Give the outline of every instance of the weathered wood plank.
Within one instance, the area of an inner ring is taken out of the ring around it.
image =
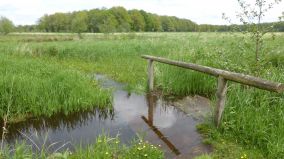
[[[217,77],[221,76],[226,79],[232,81],[243,84],[251,86],[262,89],[279,93],[282,93],[284,90],[284,84],[275,82],[273,82],[256,77],[239,73],[232,72],[214,68],[195,64],[191,63],[187,63],[178,61],[170,60],[165,58],[150,56],[146,55],[142,55],[142,58],[167,64],[175,66],[194,70],[200,72],[212,75]]]
[[[154,87],[154,67],[153,60],[149,59],[148,62],[148,86],[150,91],[153,91]]]
[[[218,86],[216,94],[217,98],[216,112],[215,119],[215,123],[217,127],[219,127],[221,120],[222,116],[225,106],[226,99],[227,85],[227,80],[224,78],[220,76],[218,78]]]

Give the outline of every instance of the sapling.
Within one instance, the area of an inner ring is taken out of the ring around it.
[[[241,9],[241,11],[237,13],[237,17],[242,24],[242,26],[238,26],[234,25],[238,30],[239,31],[246,34],[249,34],[252,40],[254,41],[255,45],[255,58],[256,62],[260,61],[260,54],[262,50],[263,46],[263,43],[264,35],[273,30],[274,24],[274,23],[268,26],[263,25],[262,22],[263,18],[268,12],[270,10],[276,5],[280,3],[283,0],[274,0],[270,2],[267,0],[255,0],[252,6],[251,4],[250,4],[243,0],[238,0],[238,3]],[[223,19],[227,20],[231,24],[231,20],[223,14]],[[273,33],[272,36],[274,36]]]

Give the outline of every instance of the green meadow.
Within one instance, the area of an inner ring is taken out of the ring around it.
[[[0,116],[4,117],[7,113],[12,121],[23,120],[30,116],[51,115],[62,110],[66,113],[96,107],[111,107],[111,91],[103,90],[92,77],[96,73],[104,74],[117,81],[127,84],[126,90],[141,93],[147,91],[147,61],[140,57],[145,54],[204,65],[236,72],[248,74],[270,80],[284,83],[284,33],[276,33],[274,37],[266,35],[261,53],[261,59],[257,64],[254,57],[254,44],[249,37],[240,33],[131,33],[109,34],[83,34],[83,39],[79,39],[76,34],[65,34],[12,34],[0,37]],[[197,128],[206,137],[204,142],[212,144],[215,148],[212,158],[241,158],[245,155],[249,158],[284,158],[284,94],[277,94],[229,82],[226,106],[221,126],[217,130],[213,125],[212,118],[208,117],[208,121]],[[211,99],[214,105],[217,80],[213,77],[192,71],[161,64],[155,63],[155,83],[156,89],[162,90],[163,94],[178,97],[196,94],[203,95]],[[92,153],[91,150],[82,150],[77,155],[84,153]]]

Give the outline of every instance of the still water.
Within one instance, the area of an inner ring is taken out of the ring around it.
[[[199,121],[181,111],[158,96],[153,94],[141,95],[133,93],[129,93],[123,90],[123,85],[114,81],[108,79],[101,75],[95,75],[96,80],[101,81],[101,85],[105,88],[114,88],[113,95],[113,110],[97,110],[99,109],[78,112],[67,115],[61,114],[57,114],[50,117],[33,118],[26,121],[13,124],[8,127],[9,132],[6,137],[6,143],[12,145],[17,141],[25,141],[30,144],[32,139],[34,145],[38,145],[38,147],[55,143],[50,149],[50,151],[61,150],[74,150],[75,145],[80,145],[85,146],[94,143],[98,135],[104,133],[114,137],[118,135],[124,144],[129,144],[138,134],[151,143],[156,145],[160,145],[164,151],[167,158],[172,158],[186,156],[189,158],[203,153],[207,153],[211,151],[211,147],[202,144],[202,139],[196,130],[196,125]]]

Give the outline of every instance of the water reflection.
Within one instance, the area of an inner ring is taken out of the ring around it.
[[[42,116],[42,117],[35,118],[31,118],[24,121],[13,124],[9,124],[8,127],[9,132],[6,136],[5,139],[9,142],[15,140],[15,138],[19,138],[23,135],[17,130],[19,130],[22,132],[27,132],[31,129],[36,132],[46,132],[51,130],[52,131],[65,127],[68,132],[78,127],[81,127],[85,125],[96,116],[96,120],[100,121],[107,120],[105,119],[113,120],[114,116],[114,111],[111,109],[94,109],[92,110],[86,110],[78,112],[70,113],[71,114],[58,113],[49,117]],[[2,128],[0,132],[1,134],[2,132]]]
[[[148,120],[147,120],[151,127],[152,125],[153,127],[153,121],[154,117],[153,119],[154,114],[154,110],[156,106],[157,102],[157,97],[152,94],[148,93],[147,96],[146,100],[147,98],[148,112]]]
[[[165,135],[156,127],[155,127],[153,123],[154,119],[154,111],[156,107],[158,97],[154,95],[149,93],[150,94],[147,94],[148,112],[148,119],[144,116],[141,117],[144,121],[156,134],[169,148],[171,151],[177,155],[180,155],[180,153],[179,151],[171,141],[169,141]]]
[[[122,85],[113,81],[105,79],[104,76],[96,76],[97,80],[103,80],[102,85],[106,88],[115,88],[113,95],[113,109],[105,110],[103,109],[87,110],[66,115],[59,113],[49,118],[43,117],[30,119],[26,121],[15,124],[11,124],[8,128],[9,132],[6,137],[7,144],[12,145],[17,141],[26,141],[27,139],[25,135],[30,137],[31,139],[36,140],[35,134],[38,134],[43,137],[48,131],[48,140],[46,144],[57,142],[65,143],[70,142],[74,144],[64,147],[72,150],[73,145],[75,145],[81,144],[83,147],[94,142],[95,142],[96,137],[104,132],[114,137],[118,134],[123,143],[128,144],[136,137],[137,133],[144,134],[145,139],[156,145],[161,145],[161,147],[165,152],[167,158],[172,158],[178,155],[187,154],[187,156],[194,156],[205,152],[209,152],[210,148],[202,144],[200,135],[196,131],[196,127],[197,121],[180,111],[163,100],[158,96],[153,94],[141,95],[133,93],[129,93],[121,89]],[[37,140],[38,145],[46,141],[41,140]]]

